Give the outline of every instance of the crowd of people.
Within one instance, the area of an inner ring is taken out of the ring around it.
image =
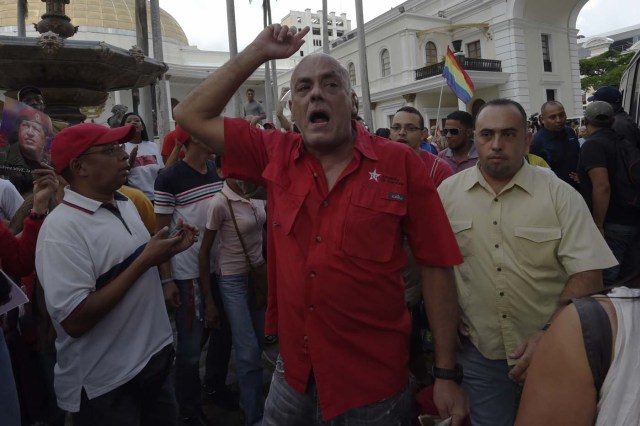
[[[2,316],[0,339],[0,424],[10,426],[39,424],[62,425],[71,418],[74,425],[219,425],[203,414],[203,394],[232,410],[243,409],[245,425],[283,426],[294,425],[413,425],[426,412],[458,425],[637,425],[640,419],[637,326],[640,322],[640,206],[626,196],[634,184],[624,181],[617,146],[640,150],[640,129],[622,109],[620,92],[609,86],[599,89],[586,109],[580,135],[568,125],[563,104],[552,100],[542,105],[537,126],[532,126],[522,105],[510,99],[491,99],[474,116],[462,110],[448,114],[441,132],[433,137],[420,111],[409,104],[397,110],[388,128],[372,133],[358,121],[358,101],[345,68],[328,54],[307,55],[291,76],[290,121],[278,110],[282,131],[270,123],[253,89],[248,89],[242,118],[223,117],[225,106],[255,70],[267,61],[291,57],[300,47],[309,30],[276,25],[265,28],[253,42],[194,89],[173,111],[177,126],[160,147],[149,138],[140,115],[117,108],[108,126],[86,123],[55,130],[49,122],[41,92],[33,86],[19,92],[19,100],[33,107],[17,117],[15,140],[8,145],[7,166],[30,170],[0,181],[0,263],[7,276],[0,279],[0,308],[10,297],[10,278],[26,290],[29,303]],[[279,353],[266,397],[263,387],[263,349],[277,338]],[[233,350],[239,395],[226,384]],[[43,161],[47,129],[53,129],[49,163]],[[205,377],[200,374],[201,356],[206,346]]]

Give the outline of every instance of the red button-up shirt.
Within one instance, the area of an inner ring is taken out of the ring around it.
[[[243,119],[225,119],[225,148],[223,170],[225,175],[259,183],[267,187],[269,294],[266,332],[278,335],[287,384],[304,394],[312,369],[316,382],[323,419],[330,419],[348,410],[388,398],[401,391],[408,381],[408,363],[410,319],[404,300],[404,288],[401,274],[406,262],[402,236],[407,235],[418,264],[434,266],[451,266],[462,262],[460,252],[434,185],[420,157],[408,147],[371,135],[361,126],[353,124],[357,132],[353,158],[332,189],[328,190],[322,167],[304,148],[300,134],[252,129]]]

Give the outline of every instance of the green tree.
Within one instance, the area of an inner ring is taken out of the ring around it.
[[[621,53],[615,50],[611,49],[600,55],[585,59],[580,59],[579,64],[581,79],[581,86],[582,90],[586,90],[590,88],[596,89],[606,85],[618,85],[624,70],[634,55],[627,53]]]

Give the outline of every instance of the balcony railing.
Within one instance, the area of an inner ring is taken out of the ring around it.
[[[465,58],[462,65],[465,70],[481,71],[500,72],[502,71],[501,65],[501,61],[496,60],[473,58]],[[444,61],[436,64],[431,65],[415,70],[415,79],[418,80],[427,78],[442,74],[444,66]]]

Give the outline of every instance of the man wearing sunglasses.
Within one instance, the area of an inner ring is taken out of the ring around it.
[[[455,111],[447,116],[444,129],[442,131],[446,138],[448,148],[440,152],[439,156],[445,160],[451,167],[455,173],[475,166],[478,160],[478,155],[475,148],[473,140],[473,117],[468,113],[464,111]]]
[[[72,412],[75,425],[151,424],[172,426],[177,424],[177,409],[169,372],[173,360],[172,331],[167,314],[157,265],[191,246],[197,238],[197,229],[182,222],[182,233],[169,239],[167,226],[151,238],[133,204],[117,190],[126,180],[129,173],[128,156],[121,144],[133,136],[135,129],[131,126],[110,129],[96,124],[81,124],[62,130],[54,139],[51,154],[56,173],[61,174],[69,184],[62,202],[51,214],[41,228],[36,251],[36,269],[44,290],[46,305],[56,332],[57,359],[54,382],[58,405],[63,409]]]

